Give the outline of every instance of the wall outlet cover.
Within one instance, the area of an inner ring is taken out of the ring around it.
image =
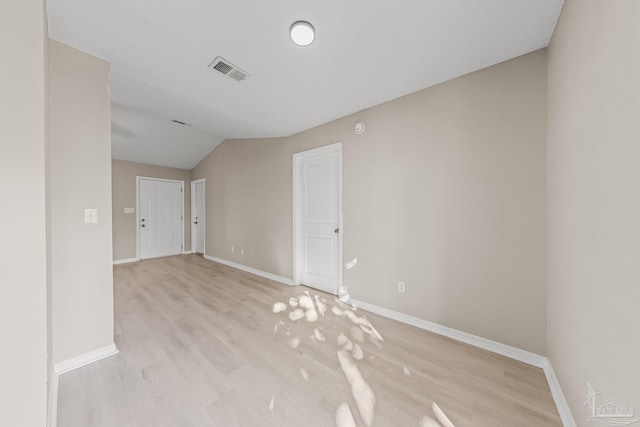
[[[84,223],[96,223],[98,222],[97,217],[97,209],[85,209],[84,212]]]

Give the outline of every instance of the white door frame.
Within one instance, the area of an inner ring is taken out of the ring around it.
[[[195,196],[196,192],[195,185],[201,183],[204,185],[203,190],[204,188],[203,194],[206,190],[206,186],[205,177],[197,180],[191,181],[191,222],[190,226],[191,232],[191,252],[195,254],[197,249],[196,242],[196,227],[193,227],[193,220],[195,216],[196,208],[196,198]],[[206,238],[204,238],[203,245],[203,255],[206,254]],[[203,237],[206,236],[206,221],[204,221],[203,226]],[[203,203],[203,214],[206,215],[206,205],[207,204]],[[206,201],[206,195],[205,198]]]
[[[185,236],[184,229],[184,212],[185,208],[184,197],[184,180],[177,180],[140,176],[136,176],[136,256],[139,261],[141,259],[139,239],[140,239],[140,201],[139,196],[140,180],[148,180],[170,182],[180,183],[181,187],[182,212],[181,213],[181,234],[182,238],[181,241],[182,253],[184,253]]]
[[[301,212],[299,205],[301,200],[302,190],[300,183],[301,163],[302,158],[337,152],[338,157],[338,256],[337,264],[338,266],[338,295],[342,294],[343,284],[343,233],[342,190],[342,169],[343,165],[342,148],[342,142],[332,144],[298,153],[293,154],[293,263],[293,278],[294,286],[299,286],[301,283],[301,274],[302,268],[299,264],[302,260],[302,246],[299,241],[301,237],[300,227],[302,223]]]

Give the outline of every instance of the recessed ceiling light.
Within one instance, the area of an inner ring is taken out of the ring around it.
[[[315,36],[315,30],[313,26],[308,22],[304,21],[298,21],[293,23],[290,29],[290,34],[292,41],[296,44],[300,46],[307,46],[313,43]]]

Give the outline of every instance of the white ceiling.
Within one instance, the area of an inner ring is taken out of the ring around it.
[[[227,1],[205,0],[47,0],[50,34],[52,38],[109,61],[112,65],[113,139],[113,158],[190,169],[225,138],[270,137],[290,135],[404,95],[547,46],[564,0],[325,0]],[[316,41],[309,47],[297,47],[289,39],[288,28],[296,20],[308,20],[316,27]],[[206,67],[219,55],[252,74],[247,81],[237,82]],[[172,118],[194,125],[187,127],[171,123]]]

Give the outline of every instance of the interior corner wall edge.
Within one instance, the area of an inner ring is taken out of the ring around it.
[[[292,277],[292,153],[338,142],[343,142],[344,261],[359,257],[358,266],[344,273],[344,282],[354,298],[542,355],[546,352],[546,50],[540,50],[285,138],[229,140],[216,147],[193,171],[193,179],[206,178],[207,254],[284,277]],[[356,135],[352,128],[357,121],[367,122],[364,134]],[[406,294],[397,293],[397,281],[406,282]]]
[[[49,32],[46,2],[42,0],[44,7],[44,32],[43,36],[45,55],[45,64],[44,68],[45,74],[45,100],[44,104],[46,129],[45,136],[45,206],[46,228],[46,259],[47,271],[46,290],[47,312],[47,419],[49,424],[51,424],[51,417],[54,406],[54,402],[57,398],[57,377],[55,373],[53,350],[53,310],[52,269],[52,249],[51,232],[52,228],[51,211],[51,151],[49,131],[49,78],[48,71],[49,57],[48,53],[49,47]]]
[[[109,63],[56,41],[50,39],[48,76],[49,94],[49,112],[51,212],[51,257],[53,340],[53,363],[57,363],[114,343],[114,331],[112,257],[111,160],[111,139]],[[84,223],[85,208],[97,209],[97,223]]]
[[[3,64],[0,68],[0,114],[2,121],[0,128],[0,193],[2,197],[0,208],[0,220],[3,244],[0,249],[0,340],[2,347],[0,358],[2,385],[0,389],[0,426],[42,426],[46,424],[47,402],[47,304],[45,175],[46,125],[45,105],[46,95],[46,33],[44,4],[40,1],[12,1],[4,3],[0,17],[0,49]]]
[[[177,180],[184,181],[184,236],[185,246],[182,250],[190,250],[191,246],[190,193],[191,171],[187,170],[132,162],[113,159],[112,165],[113,213],[113,260],[124,260],[137,258],[136,247],[136,213],[124,213],[125,208],[136,208],[136,176]]]
[[[566,0],[549,48],[548,77],[548,354],[575,419],[583,426],[592,414],[585,405],[589,384],[605,397],[635,410],[636,416],[640,410],[640,341],[639,337],[640,313],[640,28],[640,2],[629,0],[611,2],[603,0]]]

